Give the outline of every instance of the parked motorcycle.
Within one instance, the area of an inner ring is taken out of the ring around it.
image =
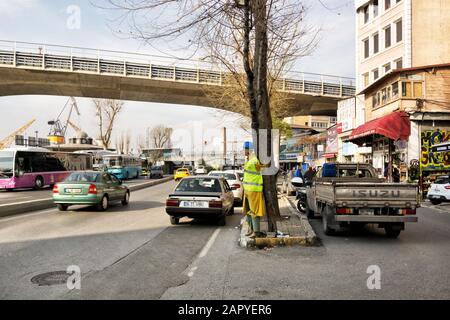
[[[301,212],[306,212],[306,188],[303,179],[298,177],[296,177],[291,180],[291,184],[295,189],[296,193],[297,209]]]

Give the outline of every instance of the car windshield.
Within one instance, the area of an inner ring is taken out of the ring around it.
[[[222,177],[227,180],[239,180],[236,177],[236,175],[232,173],[216,172],[212,173],[211,172],[211,176]]]
[[[220,184],[218,179],[212,178],[196,178],[194,179],[188,179],[182,180],[178,186],[177,185],[176,191],[187,192],[221,192]]]
[[[92,173],[88,172],[90,173],[73,173],[67,177],[65,181],[63,182],[99,182],[100,180],[100,174],[98,173]]]
[[[161,167],[157,166],[155,166],[150,169],[152,170],[161,170]]]
[[[188,170],[186,169],[179,169],[176,171],[181,172],[188,172]]]
[[[450,182],[450,178],[448,177],[439,177],[439,179],[438,177],[434,183],[437,184],[449,184]]]

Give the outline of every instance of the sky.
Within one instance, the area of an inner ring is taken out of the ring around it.
[[[96,7],[88,0],[0,0],[0,51],[3,40],[30,42],[153,54],[160,54],[175,47],[169,42],[165,48],[163,43],[159,43],[157,48],[150,47],[137,40],[123,38],[118,36],[115,20],[117,12]],[[218,114],[212,109],[203,107],[126,101],[115,128],[115,133],[130,132],[134,145],[138,137],[145,138],[147,129],[161,124],[178,130],[174,138],[174,146],[181,147],[188,153],[192,145],[201,145],[201,141],[208,141],[208,148],[215,148],[220,145],[221,127],[227,127],[229,140],[243,141],[248,138],[239,128],[233,115]],[[321,30],[319,45],[311,55],[303,58],[296,63],[296,70],[301,71],[350,77],[354,77],[355,69],[355,26],[354,2],[343,0],[306,0],[309,9],[307,20],[310,25]],[[46,136],[50,130],[47,121],[56,118],[69,97],[49,96],[9,96],[0,98],[0,140],[33,118],[38,121],[26,132],[32,136],[37,130],[40,136]],[[82,116],[74,115],[71,120],[94,138],[99,134],[91,99],[76,98]],[[79,19],[74,20],[75,14],[79,8]],[[186,140],[185,136],[193,136]]]

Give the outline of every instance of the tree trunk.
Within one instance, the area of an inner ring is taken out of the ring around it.
[[[272,127],[272,121],[269,98],[267,83],[267,65],[268,47],[267,24],[267,11],[266,0],[254,0],[255,30],[255,37],[254,74],[254,86],[256,93],[256,109],[258,113],[258,129],[267,129],[267,130],[257,130],[258,141],[267,141],[267,147],[266,145],[267,154],[262,154],[258,143],[257,148],[258,159],[262,159],[265,156],[270,156],[272,164],[274,163],[274,156],[272,152],[272,137],[271,133]],[[269,231],[276,232],[276,221],[280,216],[277,196],[276,175],[271,174],[269,175],[264,175],[264,195],[269,227]],[[267,137],[261,137],[262,134],[267,134]]]

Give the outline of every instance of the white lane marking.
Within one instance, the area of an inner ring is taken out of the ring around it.
[[[198,268],[199,267],[194,267],[192,268],[191,268],[188,274],[188,277],[192,277],[194,274],[194,273]]]
[[[217,237],[221,230],[220,228],[219,228],[215,230],[215,231],[206,244],[203,248],[199,255],[199,258],[201,258],[205,257],[214,243]]]
[[[204,258],[207,254],[211,248],[215,241],[217,237],[221,230],[221,228],[217,228],[211,236],[208,241],[202,249],[196,260],[196,261],[192,267],[190,269],[187,275],[189,276],[187,277],[192,277],[198,268],[199,267],[195,265],[198,263],[198,260]]]

